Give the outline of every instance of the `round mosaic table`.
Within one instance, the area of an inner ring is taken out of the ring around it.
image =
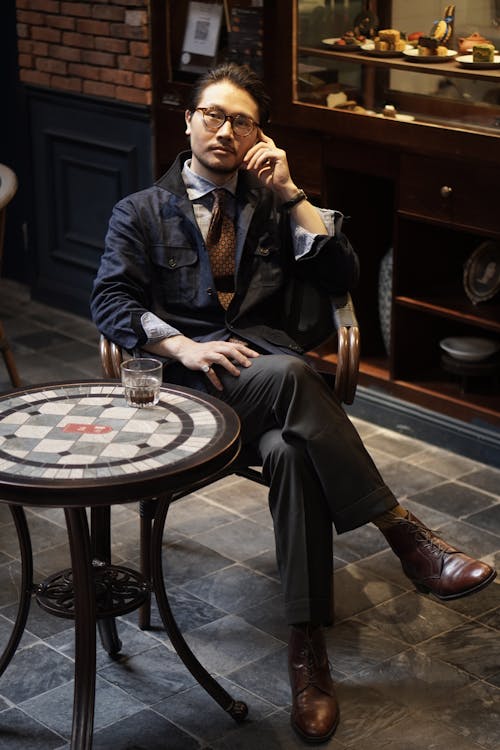
[[[163,530],[170,500],[178,492],[227,469],[239,452],[239,419],[229,406],[207,395],[180,387],[162,387],[158,405],[143,410],[126,406],[122,386],[116,382],[94,381],[47,385],[22,389],[0,396],[0,501],[10,505],[20,543],[23,575],[21,599],[15,628],[0,661],[0,675],[13,657],[26,623],[30,598],[33,592],[31,548],[23,506],[64,507],[72,568],[52,575],[34,589],[40,606],[55,615],[75,618],[75,684],[71,749],[82,750],[92,747],[95,681],[96,620],[108,618],[137,609],[153,589],[165,627],[179,655],[201,684],[237,721],[246,716],[246,706],[228,695],[197,661],[181,635],[170,609],[162,575],[161,553]],[[150,550],[152,581],[145,580],[139,572],[94,560],[86,509],[103,509],[115,504],[156,498],[156,509]]]

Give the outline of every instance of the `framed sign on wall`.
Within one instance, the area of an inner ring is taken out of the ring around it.
[[[190,1],[189,4],[180,62],[180,70],[198,74],[202,74],[216,63],[220,34],[222,25],[223,5],[219,3],[211,3],[195,1]]]

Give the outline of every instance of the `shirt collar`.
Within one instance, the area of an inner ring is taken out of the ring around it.
[[[192,201],[205,195],[211,192],[215,189],[222,187],[235,196],[238,177],[238,173],[233,174],[227,182],[222,185],[217,185],[206,178],[195,173],[191,168],[191,160],[189,159],[184,162],[182,173],[182,177],[185,184],[189,199]]]

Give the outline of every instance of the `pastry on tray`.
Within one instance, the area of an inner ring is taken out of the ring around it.
[[[447,47],[441,44],[437,38],[430,36],[420,36],[418,43],[418,51],[420,56],[445,56],[449,53]]]
[[[492,63],[494,60],[495,49],[493,45],[489,43],[484,43],[480,44],[475,44],[472,49],[472,57],[474,63]]]
[[[365,37],[358,36],[351,30],[345,32],[341,39],[338,43],[344,42],[346,46],[350,46],[357,47],[366,41]]]
[[[401,31],[394,29],[384,29],[379,31],[377,36],[375,37],[374,42],[375,50],[380,51],[397,51],[399,52],[405,49],[406,45],[405,41],[401,39]]]

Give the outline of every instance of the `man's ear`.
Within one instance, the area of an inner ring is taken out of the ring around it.
[[[191,132],[191,125],[190,127],[191,118],[192,114],[190,110],[186,110],[185,113],[185,117],[186,127],[185,134],[190,136]]]

